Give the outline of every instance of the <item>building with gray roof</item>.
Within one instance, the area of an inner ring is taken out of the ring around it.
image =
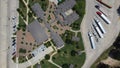
[[[40,44],[47,40],[48,38],[47,33],[46,35],[45,30],[40,24],[37,20],[35,20],[27,26],[28,30],[32,35],[38,44]]]
[[[76,1],[74,0],[66,0],[66,1],[59,5],[57,7],[54,13],[58,21],[60,21],[60,24],[63,25],[70,25],[75,22],[75,21],[79,19],[79,15],[74,11],[72,11],[74,12],[69,15],[66,15],[65,12],[68,11],[68,10],[73,8],[76,3]],[[60,15],[63,17],[63,20],[61,20]]]
[[[74,68],[74,66],[75,65],[71,64],[70,63],[69,68]]]
[[[40,5],[38,4],[40,3],[35,3],[32,7],[32,9],[37,16],[38,18],[43,19],[44,19],[44,14],[45,14]]]
[[[75,21],[79,19],[79,15],[75,12],[74,12],[68,16],[63,15],[65,16],[61,15],[63,16],[63,21],[59,20],[60,21],[62,25],[70,25],[75,22]]]
[[[79,41],[81,39],[78,37],[73,36],[72,39],[74,41]]]
[[[57,8],[56,13],[59,14],[59,13],[64,12],[72,8],[73,8],[76,3],[76,1],[74,0],[64,0],[66,1],[61,4],[57,6]]]
[[[51,33],[51,37],[53,40],[53,41],[58,49],[62,48],[64,46],[64,42],[60,36],[56,33],[52,31]]]

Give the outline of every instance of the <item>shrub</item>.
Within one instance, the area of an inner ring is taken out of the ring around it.
[[[48,54],[46,54],[45,57],[46,60],[49,60],[50,59],[50,55]]]
[[[62,68],[69,68],[69,64],[66,63],[62,65]]]

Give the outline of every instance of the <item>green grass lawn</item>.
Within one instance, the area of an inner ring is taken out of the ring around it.
[[[64,34],[62,35],[61,36],[63,40],[66,44],[67,45],[72,44],[70,45],[75,45],[75,47],[78,46],[78,49],[83,50],[84,50],[84,46],[81,34],[80,31],[77,36],[78,37],[81,39],[78,41],[72,41],[72,37],[75,36],[75,33],[70,31],[66,30]]]
[[[54,58],[52,58],[55,63],[57,63],[57,64],[62,66],[62,65],[67,63],[68,64],[73,64],[77,67],[75,68],[81,68],[81,67],[84,63],[86,56],[84,52],[80,55],[71,56],[71,52],[72,50],[79,51],[83,51],[84,49],[84,45],[82,39],[80,31],[77,36],[81,39],[77,42],[71,40],[73,35],[74,37],[75,35],[75,33],[70,31],[66,30],[64,34],[62,35],[61,36],[64,41],[66,44],[65,45],[62,49],[58,50],[58,53],[57,54],[52,57]],[[70,40],[72,42],[66,43],[66,42],[66,40]],[[77,46],[79,47],[76,47]]]
[[[76,50],[76,49],[75,45],[65,45],[65,47],[60,50],[61,51],[57,53],[59,54],[54,55],[53,60],[54,62],[62,66],[62,64],[66,64],[65,63],[69,64],[73,64],[77,67],[75,68],[82,68],[80,67],[84,64],[85,58],[85,53],[80,54],[82,55],[71,56],[70,52],[72,51],[70,50]]]
[[[77,37],[81,38],[80,39],[78,43],[78,47],[79,46],[81,50],[84,50],[84,46],[82,37],[80,32],[79,31]]]
[[[28,23],[29,25],[32,21],[33,23],[34,18],[33,17],[34,15],[35,14],[29,11],[28,16]]]
[[[19,56],[18,61],[20,63],[26,62],[28,60],[24,57],[26,56]]]
[[[21,1],[19,3],[19,7],[22,11],[23,15],[26,16],[26,14],[27,10],[25,5],[22,0],[18,0]]]
[[[57,67],[46,60],[43,60],[40,62],[41,68],[59,68]]]
[[[26,19],[26,11],[27,13],[26,7],[22,0],[18,0],[20,1],[19,4],[19,8],[23,15],[24,19]],[[18,29],[19,31],[19,29],[26,30],[26,25],[22,18],[20,17],[22,16],[19,16],[19,20]],[[19,14],[21,15],[20,12]]]
[[[19,16],[19,20],[18,29],[26,30],[26,25],[22,18]]]
[[[64,42],[68,42],[65,40],[70,40],[71,42],[72,36],[75,36],[75,33],[71,31],[67,30],[66,30],[64,34],[61,35],[61,39],[62,38]]]
[[[85,4],[86,4],[85,0],[76,0],[76,4],[77,3],[73,8],[73,10],[75,10],[79,16],[80,16],[78,20],[77,20],[72,24],[71,25],[72,29],[75,30],[79,30],[80,29],[80,25],[84,16],[85,12]]]

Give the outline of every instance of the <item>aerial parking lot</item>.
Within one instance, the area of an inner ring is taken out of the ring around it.
[[[119,6],[119,2],[118,4],[119,1],[114,1],[110,0],[108,3],[108,0],[102,1],[106,4],[112,7],[113,8],[109,8],[99,2],[95,0],[91,1],[86,1],[86,14],[83,21],[82,26],[81,24],[82,32],[83,40],[85,45],[86,55],[87,55],[86,57],[86,61],[84,65],[83,64],[83,68],[89,68],[90,66],[97,58],[103,51],[110,47],[115,40],[115,39],[117,36],[120,30],[119,25],[120,27],[119,21],[119,17],[117,13],[117,10]],[[88,32],[91,32],[94,42],[95,47],[93,50],[91,43],[90,38],[89,40]],[[101,25],[104,29],[102,29],[106,31],[106,33],[103,33],[101,30],[101,26],[100,28],[99,24],[96,24],[99,23],[93,20],[95,19],[99,20],[99,21]],[[94,28],[93,23],[95,23],[94,25],[96,26]],[[98,35],[102,35],[102,39],[100,36]],[[94,6],[98,5],[97,8]],[[99,13],[95,13],[98,12],[100,12],[100,16]],[[107,22],[109,21],[112,23]],[[99,10],[98,8],[99,5]],[[101,15],[102,14],[104,15]]]
[[[120,6],[120,0],[3,0],[5,1],[0,0],[0,28],[1,34],[0,32],[1,37],[0,48],[0,68],[20,68],[18,67],[25,68],[90,68],[91,66],[103,52],[111,46],[116,39],[120,31],[120,14],[118,14],[118,9]]]

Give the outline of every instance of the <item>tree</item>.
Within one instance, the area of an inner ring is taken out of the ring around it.
[[[109,56],[114,59],[119,60],[120,60],[120,50],[118,49],[113,49],[109,52]]]
[[[118,15],[120,16],[120,5],[119,8],[117,10]]]
[[[28,15],[30,17],[32,17],[32,14],[29,10]]]
[[[71,56],[74,56],[78,53],[74,50],[71,51]]]
[[[69,64],[66,63],[62,65],[62,68],[69,68]]]
[[[26,49],[20,48],[19,51],[19,53],[26,53]]]
[[[53,57],[51,58],[55,60],[57,58]]]
[[[21,45],[22,44],[25,42],[21,41]]]
[[[45,57],[46,60],[49,60],[50,59],[50,55],[48,54],[46,54]]]
[[[66,39],[65,42],[68,44],[72,44],[72,41],[70,39]]]
[[[97,66],[97,68],[109,68],[109,65],[105,64],[100,62]]]
[[[58,53],[62,52],[60,51],[62,50],[57,50]]]
[[[42,64],[44,64],[44,61],[41,61]]]
[[[75,47],[78,49],[80,49],[80,46],[78,45]]]
[[[112,44],[114,45],[116,49],[120,49],[120,37],[117,37],[116,41]]]

